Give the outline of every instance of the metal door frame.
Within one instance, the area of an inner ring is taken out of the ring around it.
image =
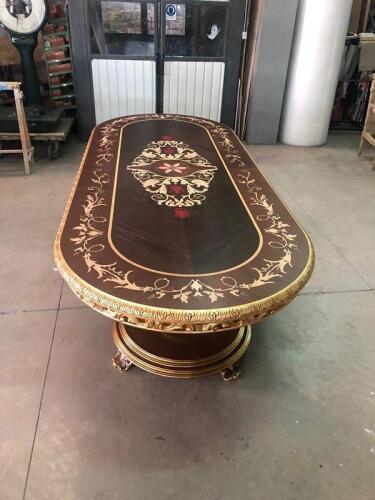
[[[165,24],[164,6],[167,0],[148,0],[155,4],[154,56],[141,56],[106,54],[92,54],[89,16],[88,7],[88,0],[70,0],[68,8],[72,50],[72,61],[75,74],[75,80],[78,124],[81,138],[86,140],[95,126],[95,111],[91,61],[95,59],[140,60],[151,60],[156,62],[156,112],[161,114],[163,107],[164,60],[173,61],[217,61],[225,63],[225,68],[221,115],[221,122],[233,128],[235,121],[241,56],[243,25],[245,13],[246,0],[229,0],[224,57],[182,57],[164,56]],[[181,0],[175,3],[203,4],[201,0]],[[211,0],[206,3],[212,6],[218,5],[223,6],[225,2]],[[140,0],[125,0],[137,4]]]

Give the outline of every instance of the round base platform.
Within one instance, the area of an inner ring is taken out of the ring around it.
[[[119,351],[114,359],[114,363],[120,370],[127,370],[132,363],[140,368],[152,373],[167,377],[184,378],[190,378],[222,372],[229,368],[229,372],[222,375],[226,381],[238,377],[238,372],[230,369],[244,354],[250,342],[251,334],[251,327],[246,327],[225,332],[199,334],[175,334],[151,331],[124,325],[114,321],[113,330],[113,337]]]

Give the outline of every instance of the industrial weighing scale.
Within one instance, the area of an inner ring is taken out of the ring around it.
[[[48,132],[55,128],[64,110],[60,109],[49,109],[41,104],[40,88],[33,55],[37,42],[38,32],[46,22],[48,9],[46,0],[0,0],[0,24],[10,33],[12,43],[20,53],[23,79],[23,90],[25,97],[25,110],[28,127],[30,132]],[[18,127],[16,109],[12,107],[0,106],[0,132],[18,132]]]

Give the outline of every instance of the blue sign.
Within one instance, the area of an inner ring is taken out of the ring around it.
[[[176,8],[175,4],[167,4],[166,7],[166,13],[167,17],[172,18],[174,18],[176,15]]]

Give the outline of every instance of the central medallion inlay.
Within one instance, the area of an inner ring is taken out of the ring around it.
[[[152,142],[126,167],[133,175],[135,179],[141,183],[146,192],[151,193],[151,199],[159,205],[163,205],[174,208],[174,216],[183,219],[190,216],[192,207],[202,204],[206,198],[205,194],[208,190],[218,168],[210,164],[207,159],[203,157],[183,142],[175,140],[170,136],[163,136],[161,140]]]

